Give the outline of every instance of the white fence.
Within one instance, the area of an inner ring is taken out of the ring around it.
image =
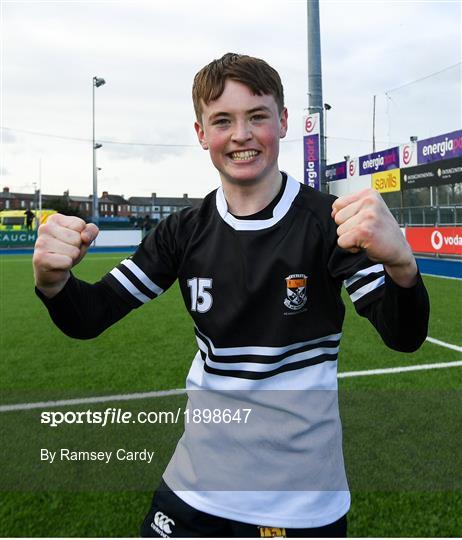
[[[132,230],[102,230],[97,237],[92,246],[97,247],[123,247],[138,246],[142,239],[142,231],[137,229]]]

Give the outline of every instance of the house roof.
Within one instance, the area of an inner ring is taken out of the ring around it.
[[[88,196],[89,197],[77,196],[69,196],[69,200],[71,201],[78,202],[90,202],[92,201],[92,197]]]
[[[112,203],[117,204],[128,204],[128,202],[123,196],[112,194],[108,194],[107,199],[111,201]]]
[[[202,199],[195,198],[177,197],[130,197],[128,200],[129,204],[133,205],[158,206],[170,206],[183,207],[192,206],[194,207],[199,205],[202,203]]]
[[[138,197],[134,196],[136,197],[129,197],[128,202],[132,205],[151,205],[152,203],[152,198],[148,197]]]
[[[0,192],[0,198],[5,199],[16,199],[29,200],[33,200],[37,197],[35,196],[37,195],[28,193],[8,192]]]

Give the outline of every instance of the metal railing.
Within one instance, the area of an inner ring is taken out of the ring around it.
[[[406,207],[390,208],[390,211],[401,226],[415,226],[422,225],[435,226],[462,225],[462,204],[458,205],[442,206],[426,206]]]

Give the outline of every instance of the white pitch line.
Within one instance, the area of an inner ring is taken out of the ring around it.
[[[84,398],[80,398],[42,402],[25,403],[2,405],[0,407],[0,412],[6,412],[39,409],[47,409],[52,407],[56,407],[96,403],[104,403],[114,401],[128,401],[174,395],[186,394],[186,389],[173,389],[175,390],[155,391],[139,393],[99,396]],[[338,374],[338,378],[356,377],[372,375],[391,374],[414,371],[455,367],[462,367],[462,361],[453,361],[453,362],[426,364],[359,371],[342,372]]]
[[[429,342],[446,348],[454,350],[458,352],[462,352],[462,347],[452,344],[433,338],[428,336],[425,340]]]
[[[84,398],[79,398],[42,402],[23,403],[0,406],[0,412],[5,412],[21,410],[27,410],[74,405],[111,402],[112,401],[127,401],[166,396],[174,395],[178,395],[186,393],[186,389],[172,389],[174,390],[156,391],[138,393],[113,395],[99,396]]]
[[[389,368],[378,369],[359,371],[354,371],[338,373],[338,378],[356,377],[361,376],[373,375],[390,374],[414,371],[434,369],[454,367],[462,367],[462,361],[455,361],[451,362],[428,364],[424,364],[409,366],[404,366]]]

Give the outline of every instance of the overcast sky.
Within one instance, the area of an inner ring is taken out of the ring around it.
[[[282,74],[289,117],[289,132],[281,146],[280,167],[301,180],[303,171],[302,118],[308,105],[306,11],[306,0],[187,0],[55,1],[1,2],[2,88],[1,116],[2,154],[0,169],[2,185],[13,191],[31,192],[41,173],[42,192],[59,194],[68,189],[76,196],[92,193],[92,77],[104,77],[106,84],[96,90],[96,138],[104,144],[98,152],[98,190],[125,195],[192,196],[201,197],[218,185],[218,175],[196,140],[191,95],[192,78],[203,65],[229,51],[262,57]],[[344,155],[358,156],[372,151],[372,95],[377,95],[376,139],[379,150],[407,141],[411,134],[424,138],[461,128],[461,1],[334,1],[320,0],[324,101],[333,106],[327,115],[328,162],[340,161]]]

